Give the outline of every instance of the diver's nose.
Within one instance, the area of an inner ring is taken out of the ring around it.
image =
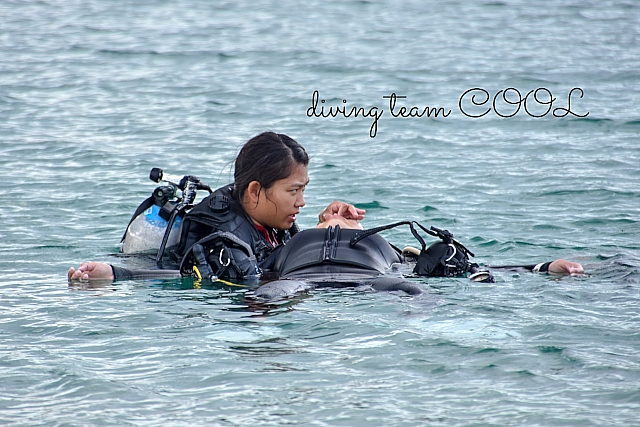
[[[296,207],[303,207],[307,204],[306,203],[304,199],[304,196],[302,192],[300,192],[297,200]]]

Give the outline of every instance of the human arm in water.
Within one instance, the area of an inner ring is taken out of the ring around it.
[[[337,201],[329,205],[319,216],[319,223],[315,228],[326,228],[330,226],[339,225],[343,228],[350,228],[363,229],[362,225],[357,220],[364,218],[364,210],[358,209],[351,205]],[[509,268],[523,268],[536,273],[545,273],[561,275],[580,275],[584,274],[584,270],[581,264],[563,259],[559,259],[554,261],[537,264],[517,266],[507,266],[489,267],[498,269]],[[358,218],[354,217],[358,213]]]
[[[563,259],[559,259],[551,263],[548,270],[550,273],[557,274],[561,274],[580,275],[584,274],[584,269],[581,264],[575,262],[569,261]]]
[[[580,275],[584,274],[584,270],[581,264],[563,259],[559,259],[554,261],[532,265],[522,266],[522,268],[535,272],[564,275]],[[514,268],[511,266],[506,266],[504,267],[491,267],[494,268]]]
[[[536,273],[545,273],[561,275],[580,275],[584,274],[584,269],[579,263],[568,261],[564,259],[559,259],[554,261],[537,264],[514,266],[505,266],[491,267],[496,269],[519,268],[523,268]],[[349,219],[337,212],[331,213],[327,212],[331,206],[320,214],[320,221],[316,228],[327,228],[331,226],[339,225],[343,228],[363,229],[362,225],[355,219]],[[342,202],[333,202],[337,204]]]
[[[518,265],[496,266],[488,266],[489,269],[525,269],[537,273],[544,273],[560,275],[568,275],[575,276],[584,274],[584,270],[581,264],[563,259],[559,259],[557,260],[543,263],[527,265]]]
[[[176,270],[132,270],[107,264],[100,262],[84,262],[79,266],[77,270],[72,267],[68,270],[68,281],[75,281],[102,280],[115,280],[165,278],[176,278],[181,277],[180,271]]]

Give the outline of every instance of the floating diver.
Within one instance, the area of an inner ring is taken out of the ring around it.
[[[409,293],[420,293],[419,285],[409,281],[396,272],[406,270],[401,266],[414,265],[411,275],[430,276],[455,276],[466,275],[475,280],[491,280],[491,273],[480,271],[478,265],[469,261],[470,252],[446,230],[428,229],[414,222],[401,222],[391,226],[408,225],[420,243],[421,248],[401,252],[376,233],[390,227],[363,230],[358,221],[364,219],[365,211],[345,202],[335,201],[319,214],[320,229],[300,231],[296,223],[296,216],[305,204],[304,192],[308,182],[308,155],[302,146],[287,135],[265,132],[249,140],[242,148],[235,161],[234,183],[213,191],[196,177],[168,178],[159,169],[152,170],[152,180],[167,182],[172,185],[158,188],[136,211],[123,238],[123,251],[131,253],[148,248],[134,229],[143,219],[144,212],[150,212],[164,219],[156,260],[159,268],[151,270],[133,270],[98,262],[82,263],[78,269],[69,268],[68,280],[159,278],[193,276],[206,279],[255,280],[261,278],[276,277],[293,289],[313,283],[332,283],[336,286],[365,282],[380,290],[403,290]],[[581,264],[560,260],[521,267],[534,271],[562,274],[583,274]],[[266,296],[289,292],[268,283],[255,291]],[[440,238],[439,242],[427,247],[416,228]],[[194,206],[195,192],[200,189],[211,191],[210,195]],[[313,281],[305,280],[304,285],[290,284],[304,276],[313,277]],[[182,197],[175,197],[177,188],[182,190]],[[303,258],[314,251],[318,253],[311,258]]]

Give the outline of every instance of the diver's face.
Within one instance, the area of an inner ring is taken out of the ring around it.
[[[257,202],[253,208],[247,210],[252,219],[259,224],[276,229],[285,230],[290,228],[294,222],[301,207],[305,206],[304,193],[306,186],[309,182],[307,166],[301,165],[297,165],[291,174],[286,178],[277,181],[268,189],[261,188],[257,195]]]

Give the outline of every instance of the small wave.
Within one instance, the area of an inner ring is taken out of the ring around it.
[[[421,210],[423,212],[427,212],[436,211],[439,210],[435,207],[427,205],[425,205]]]
[[[375,200],[367,203],[359,203],[358,202],[357,207],[363,209],[375,210],[380,209],[389,209],[388,207],[384,206],[379,202]]]

